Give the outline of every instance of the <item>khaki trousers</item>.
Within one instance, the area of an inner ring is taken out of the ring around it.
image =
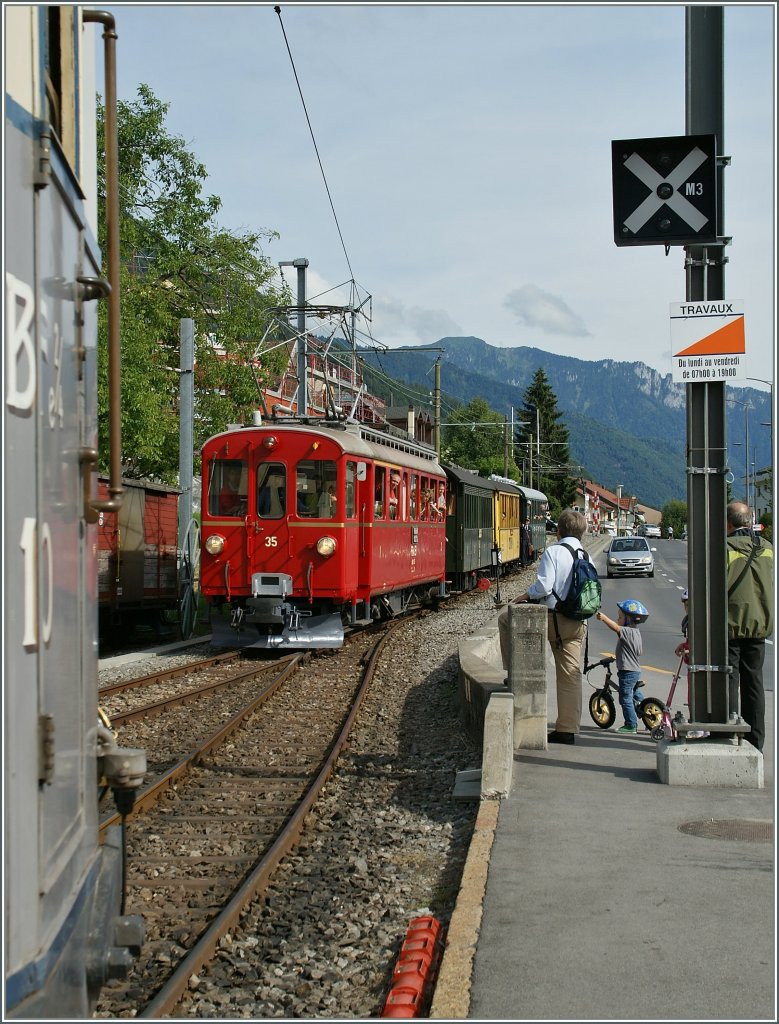
[[[584,621],[570,619],[558,613],[557,624],[562,646],[558,646],[554,615],[548,613],[548,637],[555,663],[556,675],[557,706],[558,710],[555,728],[558,732],[579,733],[582,709],[582,672],[581,667],[582,645],[587,627]]]
[[[582,645],[587,625],[582,621],[569,619],[561,614],[556,615],[562,647],[558,647],[553,614],[548,613],[548,639],[552,652],[555,665],[557,702],[558,711],[555,728],[559,732],[578,733],[582,709],[582,676],[581,665]],[[508,669],[509,649],[508,609],[504,608],[499,614],[498,621],[500,644],[504,669]]]

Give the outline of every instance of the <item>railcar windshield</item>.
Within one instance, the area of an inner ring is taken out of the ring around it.
[[[260,518],[273,519],[281,518],[285,514],[286,504],[286,470],[283,464],[271,462],[259,465],[257,469],[257,513]]]
[[[242,517],[246,515],[248,492],[248,465],[245,460],[214,460],[211,465],[208,492],[208,513],[213,516]]]
[[[331,519],[337,515],[337,496],[336,485],[337,481],[336,462],[328,460],[303,460],[298,463],[296,471],[296,511],[299,516],[312,518]]]

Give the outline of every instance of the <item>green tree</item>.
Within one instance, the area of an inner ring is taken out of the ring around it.
[[[552,513],[557,514],[562,508],[572,505],[576,496],[576,479],[570,475],[573,470],[569,447],[570,434],[562,419],[563,414],[559,411],[556,398],[543,369],[539,366],[523,396],[523,405],[518,411],[519,425],[515,433],[515,439],[520,451],[526,453],[528,471],[523,482],[530,485],[530,471],[532,467],[532,486],[547,495]]]
[[[505,418],[491,408],[484,398],[475,398],[467,405],[459,407],[449,418],[449,424],[442,427],[442,458],[464,468],[478,470],[483,477],[492,474],[504,475],[506,468],[506,429]],[[518,481],[519,475],[515,462],[509,457],[508,464],[508,476]]]
[[[668,527],[672,527],[674,538],[679,539],[682,535],[683,530],[687,527],[688,521],[688,506],[686,501],[673,499],[664,505],[661,511],[661,524],[660,522],[661,533],[663,537],[667,537]]]
[[[253,371],[251,358],[269,322],[268,307],[282,303],[286,297],[274,285],[275,269],[259,248],[262,240],[274,237],[272,231],[244,231],[233,235],[214,220],[222,205],[219,197],[203,194],[208,172],[179,138],[169,134],[164,121],[169,106],[160,102],[146,85],[140,85],[136,102],[118,104],[120,225],[123,473],[175,482],[179,463],[178,375],[180,319],[193,318],[195,329],[195,400],[194,447],[196,453],[205,439],[231,422],[247,421],[259,402],[255,375],[269,375],[280,368],[281,352]],[[102,302],[100,312],[98,401],[101,457],[107,460],[106,310]],[[98,167],[101,196],[105,196],[105,158],[101,148]],[[101,219],[98,242],[106,252],[105,222]],[[99,136],[102,145],[103,106],[99,106]]]

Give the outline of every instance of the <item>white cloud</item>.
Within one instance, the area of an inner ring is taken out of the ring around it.
[[[523,325],[532,328],[538,328],[546,333],[582,337],[591,335],[581,318],[569,308],[563,299],[544,291],[531,283],[509,292],[503,304],[516,316]]]
[[[388,342],[399,341],[406,343],[430,343],[446,336],[459,336],[463,334],[462,329],[445,310],[425,308],[420,306],[408,306],[397,299],[389,297],[373,297],[373,335],[380,341]]]

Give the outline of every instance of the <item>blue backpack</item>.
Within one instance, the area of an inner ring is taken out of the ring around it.
[[[601,586],[597,572],[586,551],[572,548],[569,544],[561,544],[571,553],[573,560],[570,586],[565,599],[561,599],[553,589],[552,594],[558,599],[554,611],[576,620],[586,620],[601,609]]]

